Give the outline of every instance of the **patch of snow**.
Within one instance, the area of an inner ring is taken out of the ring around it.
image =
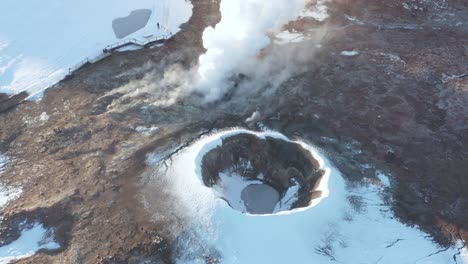
[[[349,142],[345,144],[344,143],[344,147],[352,153],[352,154],[357,155],[362,154],[362,149],[361,151],[359,142],[352,140],[354,141]]]
[[[426,237],[425,233],[416,228],[400,223],[394,216],[389,205],[383,201],[383,189],[365,181],[360,184],[349,184],[337,169],[311,146],[299,141],[298,143],[311,152],[326,172],[318,188],[322,193],[321,197],[313,200],[309,207],[274,214],[260,215],[245,214],[233,209],[209,188],[203,184],[201,176],[201,159],[208,151],[221,144],[223,138],[242,133],[248,133],[263,137],[270,136],[290,141],[281,134],[273,131],[253,132],[237,128],[206,136],[174,157],[173,164],[167,171],[165,176],[172,181],[169,187],[176,195],[180,205],[176,210],[190,216],[193,232],[207,245],[215,247],[222,257],[221,263],[293,263],[297,264],[334,262],[343,263],[452,263],[454,255],[459,252],[455,247],[443,250]],[[180,257],[177,263],[193,263],[194,255]],[[187,252],[192,252],[190,244],[184,244]],[[356,199],[349,199],[350,195]]]
[[[365,23],[355,17],[346,15],[345,14],[345,18],[349,20],[350,21],[354,22],[359,25],[363,25]]]
[[[126,37],[144,40],[145,36],[152,35],[156,37],[179,32],[181,24],[187,22],[192,13],[192,4],[185,0],[136,0],[132,1],[118,0],[107,0],[95,1],[91,0],[77,1],[46,0],[42,1],[3,0],[0,9],[0,24],[2,28],[0,35],[0,92],[14,94],[24,91],[30,92],[32,98],[65,77],[69,68],[74,66],[87,57],[91,59],[100,56],[105,47],[118,41],[113,31],[112,24],[114,19],[127,16],[133,11],[139,9],[147,9],[152,11],[151,16],[145,27]],[[160,29],[156,26],[160,22]]]
[[[141,46],[133,44],[129,44],[131,45],[127,45],[119,48],[116,50],[119,52],[129,51],[138,50],[142,48]]]
[[[372,165],[368,164],[361,164],[360,167],[364,169],[368,169],[372,168]]]
[[[162,47],[164,44],[162,43],[157,43],[155,44],[150,46],[151,49]]]
[[[401,59],[401,57],[395,54],[390,53],[386,53],[380,52],[376,54],[387,58],[391,60],[390,61],[403,64],[406,65],[406,63],[405,61]]]
[[[328,10],[327,6],[325,4],[326,0],[317,0],[317,3],[309,9],[303,11],[300,16],[303,17],[310,17],[318,21],[323,21],[329,17]]]
[[[20,187],[7,187],[1,184],[0,185],[0,208],[1,208],[6,205],[6,204],[12,200],[16,199],[20,196],[22,192],[22,188]],[[8,161],[8,157],[0,153],[0,175],[5,171],[5,167]]]
[[[459,255],[458,253],[455,257],[456,263],[467,264],[468,264],[468,247],[466,246],[466,242],[462,241],[458,241],[457,246],[459,249]]]
[[[289,210],[292,206],[298,199],[298,192],[300,188],[300,185],[295,181],[297,180],[293,179],[294,183],[294,185],[288,188],[285,194],[280,200],[277,204],[274,210],[274,214],[282,211]]]
[[[5,169],[5,167],[8,161],[8,157],[1,153],[0,154],[0,175]]]
[[[155,153],[151,153],[146,156],[146,161],[145,159],[146,164],[150,165],[154,165],[157,164],[162,161],[165,157],[166,156],[161,153],[157,152],[153,152]]]
[[[40,116],[39,115],[39,120],[41,121],[45,121],[44,122],[49,120],[50,116],[45,112],[42,112]]]
[[[264,173],[260,173],[257,177],[257,179],[262,180],[266,179],[264,178],[266,177],[262,174]],[[250,164],[250,161],[249,162]]]
[[[351,50],[353,51],[341,51],[340,54],[344,56],[355,56],[359,55],[359,52],[355,50]]]
[[[295,33],[287,31],[283,31],[276,35],[276,39],[274,42],[279,45],[284,45],[290,43],[298,43],[304,41],[304,35],[301,33]]]
[[[10,244],[0,247],[0,263],[8,263],[16,261],[20,259],[28,257],[34,255],[38,250],[42,249],[46,249],[51,250],[60,248],[60,245],[53,240],[52,232],[44,228],[42,224],[36,223],[31,227],[22,230],[20,237],[15,241]]]
[[[380,181],[383,186],[386,187],[390,187],[391,183],[390,182],[389,176],[385,175],[382,171],[377,171],[376,173],[377,177]]]
[[[468,73],[464,73],[462,74],[455,75],[453,74],[449,75],[445,74],[442,74],[442,79],[441,79],[443,83],[446,83],[452,80],[462,79],[463,78],[468,77]]]
[[[244,121],[247,123],[255,123],[259,121],[261,117],[261,115],[259,111],[257,110],[254,112],[253,112],[251,116]]]
[[[322,136],[320,137],[321,141],[323,141],[325,143],[337,143],[337,140],[333,138]]]
[[[262,182],[258,180],[245,180],[242,176],[231,173],[219,173],[219,181],[212,188],[217,191],[219,195],[225,198],[229,202],[231,207],[242,212],[247,212],[247,209],[243,199],[241,197],[242,190],[243,190],[248,186],[254,184],[262,184]]]
[[[50,119],[50,117],[46,112],[42,112],[40,115],[36,116],[30,116],[26,115],[22,117],[22,120],[27,127],[32,127],[42,125]],[[30,100],[33,100],[34,97],[29,97]]]
[[[147,135],[152,134],[159,130],[159,127],[151,127],[139,126],[135,128],[135,132],[136,130],[137,132],[147,134]]]
[[[16,199],[20,196],[22,192],[22,188],[20,187],[6,187],[2,185],[0,185],[0,209],[11,201]]]

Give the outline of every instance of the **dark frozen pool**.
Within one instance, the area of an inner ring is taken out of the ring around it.
[[[280,196],[278,192],[272,187],[266,184],[251,184],[242,190],[241,194],[241,198],[244,202],[246,208],[249,213],[256,214],[269,214],[274,212],[275,207],[279,200]]]
[[[128,16],[114,19],[112,23],[112,26],[116,37],[120,39],[125,37],[145,27],[151,17],[152,11],[148,9],[139,9],[131,12]]]

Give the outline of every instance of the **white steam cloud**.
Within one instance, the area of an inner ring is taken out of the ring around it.
[[[137,69],[130,70],[115,77],[124,79],[135,74],[144,74],[143,78],[130,81],[117,89],[111,91],[106,95],[122,94],[107,107],[107,111],[125,111],[143,102],[160,107],[168,107],[180,102],[204,105],[222,98],[223,103],[216,106],[226,110],[240,113],[253,110],[247,107],[258,103],[257,99],[272,95],[280,85],[293,76],[300,74],[308,69],[308,64],[314,56],[317,44],[321,42],[327,31],[327,26],[323,25],[303,32],[304,28],[295,29],[296,24],[287,24],[304,16],[304,10],[308,9],[313,1],[307,0],[220,0],[221,21],[215,26],[206,28],[203,34],[203,43],[207,51],[199,57],[198,61],[188,65],[184,65],[184,58],[195,51],[189,48],[172,53],[156,64],[149,64]],[[288,36],[292,30],[301,36],[303,41],[299,41],[291,45],[270,45],[271,41],[278,38],[281,34]]]
[[[222,16],[221,21],[217,24],[215,28],[211,27],[205,29],[203,36],[203,42],[204,46],[208,51],[199,58],[199,71],[200,79],[197,89],[204,94],[207,101],[217,100],[224,92],[228,88],[222,83],[227,77],[235,71],[237,67],[250,57],[255,55],[261,49],[269,45],[270,40],[266,33],[275,33],[279,31],[283,25],[298,17],[305,6],[305,0],[221,0],[220,9]]]

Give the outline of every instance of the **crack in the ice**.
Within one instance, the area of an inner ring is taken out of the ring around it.
[[[453,255],[453,259],[456,264],[458,264],[457,257],[457,256],[461,256],[462,252],[462,251],[466,246],[466,242],[464,240],[460,240],[462,244],[461,247],[457,247],[457,251],[459,251]],[[461,239],[461,235],[459,230],[458,229],[459,236]]]
[[[399,242],[405,240],[403,239],[396,239],[395,241],[385,247],[388,248],[389,248],[393,246]]]
[[[445,248],[437,251],[428,255],[417,260],[414,262],[416,263],[422,260],[433,256],[447,251],[452,247],[449,246]]]
[[[325,245],[327,246],[322,246],[315,248],[315,250],[317,253],[330,258],[330,260],[335,261],[336,261],[336,259],[333,254],[333,250],[330,245]]]
[[[385,256],[381,256],[375,263],[376,264],[378,264],[384,257]]]

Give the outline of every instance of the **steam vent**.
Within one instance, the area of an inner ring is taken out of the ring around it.
[[[248,214],[270,214],[308,206],[314,198],[320,197],[320,191],[315,191],[324,173],[319,167],[319,163],[310,152],[297,143],[271,137],[260,137],[250,134],[242,133],[222,139],[222,144],[206,153],[202,160],[202,175],[204,184],[212,189],[234,209]]]

